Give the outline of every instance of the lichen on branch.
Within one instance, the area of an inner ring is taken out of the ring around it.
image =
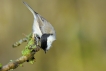
[[[13,60],[7,64],[3,66],[0,64],[0,71],[6,71],[17,68],[19,66],[23,66],[21,65],[25,62],[31,62],[29,63],[33,64],[35,60],[33,59],[35,59],[34,56],[34,55],[40,48],[35,46],[34,39],[32,36],[32,34],[29,34],[29,35],[15,43],[14,45],[13,43],[13,47],[16,47],[20,45],[24,42],[27,42],[27,44],[24,49],[23,51],[22,49],[22,56],[17,59],[13,61]]]

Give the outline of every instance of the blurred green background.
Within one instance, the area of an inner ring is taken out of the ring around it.
[[[24,67],[19,67],[13,71],[106,71],[106,0],[25,0],[33,9],[49,21],[54,27],[56,31],[57,39],[53,44],[51,49],[45,54],[43,50],[41,50],[35,55],[36,59],[36,61],[34,64],[24,63]],[[25,6],[22,2],[22,0],[0,0],[0,62],[4,65],[8,63],[10,59],[14,60],[20,57],[21,55],[21,50],[23,50],[26,43],[22,44],[20,47],[16,48],[12,48],[12,44],[22,38],[25,37],[22,33],[26,34],[26,35],[32,32],[32,29],[33,17],[31,13]]]

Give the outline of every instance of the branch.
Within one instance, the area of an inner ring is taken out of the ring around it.
[[[25,62],[29,62],[33,64],[34,62],[34,58],[35,60],[34,55],[37,51],[39,51],[40,48],[36,47],[38,48],[36,48],[34,41],[32,37],[32,34],[29,34],[26,38],[22,39],[14,44],[13,43],[13,47],[17,47],[18,46],[21,44],[23,43],[21,42],[27,42],[27,46],[25,46],[25,48],[22,52],[22,56],[14,61],[12,61],[5,65],[0,67],[0,71],[9,71],[7,70],[18,68],[16,67],[20,66]],[[25,39],[25,40],[24,41],[24,39]]]

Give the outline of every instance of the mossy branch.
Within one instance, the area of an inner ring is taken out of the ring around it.
[[[22,52],[22,56],[14,61],[12,61],[7,64],[3,66],[0,64],[0,71],[7,71],[13,69],[15,69],[19,66],[23,66],[21,65],[25,62],[30,62],[32,65],[34,62],[34,58],[35,60],[34,55],[37,51],[39,51],[40,48],[37,47],[37,49],[34,42],[34,38],[32,38],[32,34],[29,34],[27,37],[22,39],[14,44],[13,43],[13,47],[16,47],[20,45],[24,42],[27,42],[27,46],[25,46],[25,48]]]

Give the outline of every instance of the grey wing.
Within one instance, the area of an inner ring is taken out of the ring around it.
[[[55,35],[55,31],[52,25],[48,22],[42,17],[38,14],[37,13],[39,26],[40,28],[42,33],[45,34],[47,33]]]

